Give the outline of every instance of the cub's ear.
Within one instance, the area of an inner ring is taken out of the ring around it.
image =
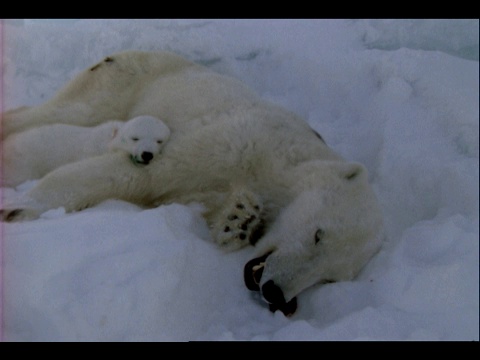
[[[119,130],[119,128],[118,127],[114,127],[112,132],[111,139],[113,139],[117,137]]]
[[[115,126],[112,131],[110,142],[109,141],[108,147],[110,151],[115,150],[119,150],[123,148],[122,143],[122,135],[119,126]]]

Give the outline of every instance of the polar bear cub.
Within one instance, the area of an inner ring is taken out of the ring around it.
[[[155,117],[146,115],[136,117],[125,123],[113,137],[109,144],[109,150],[122,150],[130,154],[130,157],[133,163],[139,165],[147,165],[156,155],[160,153],[163,147],[168,140],[171,133],[169,127],[162,121]]]
[[[160,153],[163,147],[170,137],[170,130],[166,124],[156,117],[143,115],[134,118],[126,122],[118,121],[110,121],[95,127],[86,127],[61,124],[55,124],[42,126],[11,135],[2,143],[3,159],[3,169],[2,174],[3,186],[14,187],[28,180],[39,179],[60,166],[112,151],[123,151],[127,153],[134,164],[141,166],[149,164],[155,156]]]

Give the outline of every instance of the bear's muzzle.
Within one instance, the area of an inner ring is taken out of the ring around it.
[[[270,311],[274,312],[279,309],[285,316],[289,316],[293,315],[297,308],[297,301],[295,297],[288,302],[285,301],[284,294],[280,287],[275,284],[273,280],[269,280],[264,283],[260,290],[260,283],[266,259],[273,252],[269,252],[262,256],[251,260],[244,266],[244,280],[247,288],[252,291],[261,291],[263,298],[269,305]]]

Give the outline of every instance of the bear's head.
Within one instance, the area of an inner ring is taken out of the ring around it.
[[[170,130],[166,124],[158,118],[151,116],[144,115],[133,118],[122,125],[117,132],[113,134],[113,138],[108,146],[111,151],[124,151],[128,153],[133,163],[137,165],[148,165],[153,158],[160,153],[170,136]]]
[[[297,167],[296,175],[299,179],[296,188],[297,194],[292,201],[278,216],[258,243],[257,256],[244,266],[244,278],[246,286],[251,290],[260,292],[272,311],[279,309],[286,315],[291,315],[296,309],[296,296],[305,289],[315,284],[339,281],[352,279],[379,249],[383,236],[382,216],[374,194],[368,183],[366,170],[361,164],[340,162],[314,162]]]

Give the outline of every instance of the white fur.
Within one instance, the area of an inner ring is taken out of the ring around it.
[[[159,154],[170,135],[170,129],[160,120],[151,116],[139,116],[125,123],[120,121],[110,121],[94,127],[87,127],[63,124],[46,125],[28,129],[22,132],[10,135],[2,144],[3,158],[3,168],[2,174],[4,186],[16,186],[28,180],[39,179],[60,166],[112,151],[122,151],[130,155],[135,162],[142,163],[142,154],[149,153],[153,155]]]
[[[169,53],[127,52],[113,55],[82,73],[65,87],[56,97],[40,106],[6,114],[4,127],[9,133],[51,122],[63,122],[80,125],[87,119],[97,125],[110,118],[130,118],[140,114],[151,114],[163,119],[172,131],[172,137],[160,158],[141,170],[122,156],[110,153],[61,167],[43,178],[29,194],[29,205],[21,207],[23,211],[12,211],[15,207],[4,210],[3,217],[10,221],[38,217],[43,210],[64,206],[67,211],[76,211],[109,198],[117,198],[145,205],[200,202],[206,206],[205,217],[211,229],[213,240],[226,249],[235,249],[246,245],[253,232],[264,223],[266,231],[258,243],[258,256],[271,253],[259,267],[264,271],[258,286],[269,303],[287,303],[307,287],[319,282],[352,279],[379,248],[382,238],[381,214],[374,194],[369,184],[366,170],[361,164],[347,162],[325,145],[304,121],[285,109],[261,100],[241,83]],[[280,289],[274,301],[264,285],[273,282]]]
[[[129,154],[134,163],[146,165],[153,159],[153,157],[159,154],[170,137],[170,130],[162,121],[155,117],[145,115],[138,116],[130,120],[121,126],[109,144],[110,151],[123,151]]]

